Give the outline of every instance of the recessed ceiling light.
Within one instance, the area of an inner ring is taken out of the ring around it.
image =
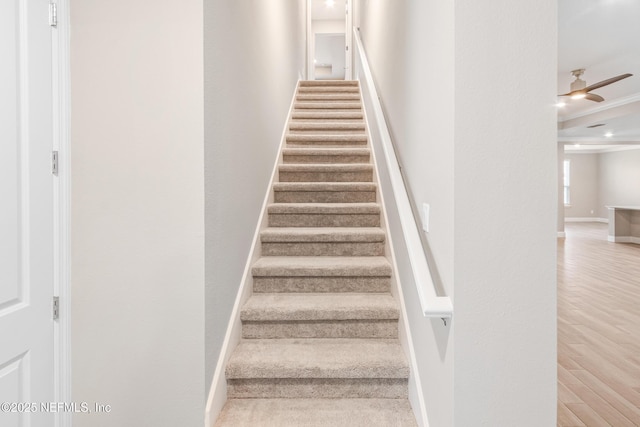
[[[613,135],[613,133],[611,132],[606,132],[604,136],[608,138],[612,137]]]
[[[555,106],[560,108],[566,106],[566,103],[563,101],[559,101],[555,104],[557,105]]]

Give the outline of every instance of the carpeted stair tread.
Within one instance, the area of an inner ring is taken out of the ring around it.
[[[353,86],[358,87],[358,80],[301,80],[299,87],[320,86]]]
[[[329,155],[338,156],[361,155],[370,155],[370,150],[366,148],[349,147],[345,148],[341,147],[290,147],[286,148],[283,148],[283,155],[323,155],[321,156]]]
[[[230,399],[224,407],[215,427],[365,427],[417,427],[408,399],[348,399]]]
[[[373,165],[368,163],[320,164],[303,163],[297,164],[287,163],[279,166],[279,174],[280,182],[364,182],[373,181]]]
[[[267,378],[273,379],[292,378],[337,378],[341,379],[352,378],[399,378],[406,379],[409,375],[409,366],[398,340],[376,339],[256,339],[252,340],[243,340],[233,352],[226,367],[226,378],[232,379]]]
[[[331,86],[300,86],[297,93],[314,93],[321,92],[319,93],[334,92],[359,93],[359,88],[357,85],[353,86],[338,86],[335,85]]]
[[[306,145],[307,146],[292,148],[283,148],[282,153],[284,163],[296,163],[335,164],[358,163],[370,163],[370,152],[368,148],[338,147],[321,147]]]
[[[293,171],[329,171],[333,172],[352,171],[373,171],[373,165],[369,163],[353,164],[313,164],[305,163],[303,164],[283,164],[279,166],[280,170]]]
[[[315,243],[324,242],[328,243],[345,242],[384,242],[385,238],[385,231],[378,227],[290,227],[274,227],[263,230],[260,234],[262,243],[289,242],[302,242]]]
[[[364,171],[373,172],[373,165],[368,163],[358,164],[312,164],[306,163],[304,164],[283,164],[278,167],[281,172],[339,172]]]
[[[359,101],[360,99],[359,93],[300,93],[295,97],[299,101]]]
[[[362,107],[361,102],[347,102],[333,101],[329,102],[315,101],[297,101],[293,104],[295,109],[361,109]]]
[[[333,130],[347,131],[358,130],[363,131],[365,130],[365,126],[363,122],[328,121],[319,122],[299,121],[295,121],[290,124],[289,129],[297,131]]]
[[[328,141],[335,142],[365,142],[368,140],[366,134],[340,134],[336,135],[332,134],[309,134],[289,133],[286,137],[286,142],[324,142]]]
[[[274,191],[297,191],[318,192],[322,192],[367,191],[376,191],[376,184],[367,182],[278,182],[273,185]]]
[[[332,111],[294,111],[292,114],[292,121],[294,122],[297,120],[338,120],[336,119],[345,120],[363,120],[363,112],[351,111],[342,112]]]
[[[397,320],[399,316],[398,304],[390,294],[338,294],[322,293],[318,294],[308,293],[267,293],[263,294],[254,294],[241,309],[241,320],[246,321],[306,321],[329,320]]]
[[[380,205],[377,203],[274,203],[267,206],[268,213],[281,214],[299,214],[303,213],[316,214],[380,214]]]
[[[377,202],[376,189],[376,184],[372,182],[358,182],[350,181],[348,182],[279,182],[273,184],[274,198],[274,202],[279,203],[352,203]]]
[[[392,272],[390,262],[384,257],[348,257],[344,256],[336,257],[293,257],[289,256],[275,257],[261,257],[252,266],[252,276],[271,277],[355,277],[359,276],[372,277],[390,277]]]

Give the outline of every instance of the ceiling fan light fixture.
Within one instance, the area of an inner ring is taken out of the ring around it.
[[[571,99],[583,99],[586,97],[587,93],[584,91],[579,91],[571,95]]]
[[[605,135],[604,136],[608,138],[611,138],[613,135],[613,133],[609,131],[610,132],[605,133]]]

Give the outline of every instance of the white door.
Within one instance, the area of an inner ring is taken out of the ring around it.
[[[49,25],[49,0],[1,0],[0,5],[0,354],[0,426],[15,427],[22,426],[41,427],[54,425],[54,414],[42,411],[41,403],[54,401],[54,352],[52,308],[53,290],[53,177],[51,167],[51,158],[53,138],[52,117],[52,29]]]

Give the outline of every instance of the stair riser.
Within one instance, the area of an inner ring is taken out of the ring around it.
[[[351,111],[338,112],[330,111],[308,111],[304,110],[302,111],[294,111],[292,114],[293,121],[300,120],[339,120],[347,122],[356,122],[361,123],[363,119],[363,112]]]
[[[289,130],[301,135],[311,134],[316,135],[330,136],[355,135],[362,135],[363,129],[356,128],[352,129],[346,129],[316,128],[308,128],[306,129],[294,128]]]
[[[288,147],[312,147],[335,148],[363,147],[367,146],[367,141],[338,141],[327,139],[328,140],[308,141],[287,141]]]
[[[312,163],[316,164],[321,163],[337,163],[341,164],[360,163],[368,163],[370,160],[370,156],[368,155],[301,155],[297,154],[293,155],[283,154],[283,163],[294,163],[298,164],[303,163]]]
[[[277,242],[262,242],[262,255],[265,256],[380,256],[384,255],[384,242],[315,242],[311,243],[303,242],[287,242],[283,243]]]
[[[380,293],[389,292],[390,286],[390,277],[360,277],[254,277],[253,282],[253,291],[256,293],[325,293],[350,292],[365,293],[369,292],[374,293]]]
[[[359,101],[360,97],[358,93],[302,93],[296,96],[297,101],[305,102],[328,101]]]
[[[281,378],[277,379],[227,379],[227,398],[385,398],[408,398],[408,380],[403,378],[345,379],[330,379],[316,378],[312,379],[304,378],[298,379]]]
[[[306,86],[308,87],[300,87],[298,93],[303,94],[326,93],[359,93],[359,87],[350,87],[346,86],[342,87],[338,86],[330,87],[332,86],[326,87],[312,87]]]
[[[395,339],[398,335],[398,325],[397,320],[343,320],[339,321],[325,321],[265,322],[243,321],[243,338],[250,339],[313,338],[364,338]]]
[[[282,214],[269,214],[269,226],[274,227],[380,227],[380,215],[378,214]]]
[[[372,171],[368,171],[343,172],[330,171],[326,172],[286,171],[280,171],[279,176],[281,182],[372,182],[373,177]]]
[[[373,191],[329,191],[325,192],[321,191],[316,192],[304,191],[274,191],[274,201],[277,203],[351,203],[372,202],[376,202],[376,193]]]
[[[361,134],[343,135],[333,135],[303,134],[293,134],[287,135],[286,139],[287,143],[311,143],[315,142],[322,143],[332,143],[336,144],[345,143],[366,143],[367,139],[366,135]]]
[[[358,110],[362,109],[361,103],[357,102],[353,102],[325,101],[305,101],[303,102],[298,102],[294,103],[294,109],[297,110],[309,111],[310,110],[333,110],[331,111],[340,110],[349,111]]]
[[[305,130],[303,131],[320,130],[329,130],[340,131],[359,130],[363,133],[366,128],[363,120],[351,121],[342,120],[344,121],[335,120],[318,122],[320,121],[295,120],[290,122],[289,129],[292,131]]]

